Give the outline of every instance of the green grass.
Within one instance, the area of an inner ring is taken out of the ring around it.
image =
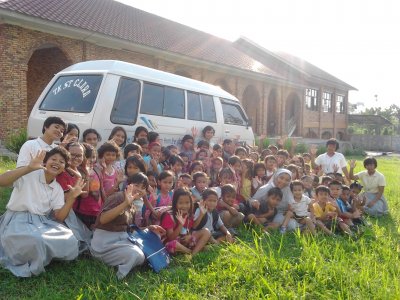
[[[194,257],[192,261],[187,261],[181,256],[174,258],[171,267],[157,275],[146,267],[138,268],[122,281],[116,279],[115,270],[91,258],[80,258],[73,262],[53,262],[46,268],[47,272],[36,277],[22,279],[14,277],[9,271],[0,268],[0,298],[71,299],[250,299],[270,298],[345,299],[400,299],[400,255],[399,236],[400,214],[400,178],[399,174],[400,158],[378,158],[378,168],[385,176],[388,184],[385,194],[389,201],[390,215],[380,219],[368,219],[373,224],[357,242],[341,236],[335,239],[320,235],[314,238],[297,234],[287,234],[282,236],[277,233],[267,236],[257,231],[244,228],[240,228],[241,240],[234,245],[215,247]],[[4,211],[10,193],[10,189],[0,189],[0,211]],[[0,172],[13,167],[0,162]],[[356,171],[363,169],[360,157]]]

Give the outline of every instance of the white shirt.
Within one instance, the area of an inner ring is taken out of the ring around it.
[[[206,213],[207,215],[207,220],[203,228],[207,228],[211,233],[215,232],[215,230],[213,226],[213,219],[212,212],[207,211]],[[223,223],[219,215],[218,214],[218,219],[216,223],[216,228],[219,229],[223,224]],[[201,209],[197,208],[194,215],[194,220],[197,220],[200,214],[200,210]],[[204,215],[203,217],[205,217]]]
[[[308,209],[310,202],[311,204],[311,199],[308,197],[304,195],[303,195],[300,201],[298,203],[294,198],[289,200],[289,204],[290,204],[293,211],[297,216],[301,217],[308,216]]]
[[[374,174],[370,175],[369,175],[367,170],[365,170],[355,174],[360,180],[363,183],[365,192],[372,193],[378,193],[379,191],[379,187],[382,186],[386,186],[386,183],[385,178],[383,174],[375,170]]]
[[[54,142],[50,145],[49,145],[40,137],[37,138],[37,139],[26,141],[22,146],[19,152],[18,157],[16,168],[17,167],[27,166],[33,157],[35,157],[37,153],[41,150],[49,151],[56,147],[57,146]]]
[[[315,160],[315,164],[322,167],[324,174],[333,173],[334,173],[334,171],[333,166],[336,165],[340,168],[336,172],[342,174],[342,169],[347,166],[347,163],[343,154],[339,153],[340,152],[335,152],[333,156],[330,156],[326,153],[319,155]]]
[[[58,182],[55,179],[48,185],[45,178],[44,170],[36,170],[21,177],[14,182],[14,188],[6,208],[12,211],[27,211],[33,214],[42,215],[47,215],[50,211],[62,208],[64,204],[64,193],[62,188]]]

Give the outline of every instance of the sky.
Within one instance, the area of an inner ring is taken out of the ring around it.
[[[231,41],[244,36],[269,50],[283,51],[299,57],[313,64],[358,89],[350,92],[349,101],[354,104],[358,103],[358,110],[368,107],[387,107],[393,104],[400,104],[399,82],[400,60],[400,1],[394,0],[250,0],[243,1],[231,0],[204,0],[200,1],[186,0],[117,0],[126,4]]]

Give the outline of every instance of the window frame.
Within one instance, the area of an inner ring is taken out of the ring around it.
[[[168,85],[165,85],[149,81],[142,81],[142,90],[141,94],[140,101],[139,113],[148,115],[152,115],[162,117],[172,118],[181,119],[185,119],[186,115],[186,101],[185,90],[180,88]],[[162,101],[161,114],[150,113],[141,111],[143,100],[144,90],[145,84],[161,87],[162,89]],[[180,117],[176,116],[172,116],[164,115],[165,99],[165,88],[167,87],[173,89],[175,89],[183,92],[183,116]]]
[[[221,106],[223,114],[223,119],[224,125],[228,125],[241,126],[245,127],[249,126],[249,120],[247,117],[247,116],[241,106],[240,103],[235,103],[237,102],[228,99],[222,98],[220,98]],[[244,124],[240,124],[228,123],[225,122],[225,118],[223,106],[224,104],[234,106],[239,108],[238,110],[241,115],[244,122]]]
[[[135,78],[123,76],[122,75],[119,79],[117,90],[114,100],[110,115],[110,122],[113,124],[129,125],[133,125],[136,124],[138,115],[139,115],[139,110],[141,101],[141,97],[143,88],[142,82],[139,80]],[[136,115],[134,116],[133,123],[128,123],[116,122],[112,117],[114,109],[116,106],[121,84],[122,84],[122,80],[134,81],[139,83],[138,100],[137,104]]]
[[[305,91],[305,105],[307,110],[314,111],[319,111],[320,107],[320,102],[318,98],[318,90],[313,88],[306,88]],[[310,104],[308,104],[308,101],[310,101]],[[313,92],[315,91],[315,95],[312,94],[314,94]],[[312,100],[315,99],[315,101]]]
[[[343,95],[340,94],[336,95],[336,113],[343,114],[345,114],[345,98],[347,98]],[[339,101],[339,96],[342,100],[341,102],[342,104],[343,105],[338,105]]]
[[[331,113],[333,109],[332,104],[333,93],[328,91],[324,91],[322,94],[322,111],[325,113]],[[327,107],[327,111],[326,109]]]
[[[196,121],[206,122],[211,123],[216,123],[218,122],[217,117],[215,106],[214,96],[212,95],[196,92],[188,90],[186,90],[187,94],[186,93],[187,105],[187,120]],[[200,96],[199,97],[200,111],[200,119],[190,119],[189,116],[189,109],[190,105],[189,100],[189,93]],[[204,117],[203,100],[203,96],[211,97],[211,101],[214,108],[214,111],[215,121],[205,120]]]

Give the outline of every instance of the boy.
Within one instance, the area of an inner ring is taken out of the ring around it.
[[[175,183],[178,181],[179,177],[182,173],[184,163],[181,157],[177,155],[172,155],[169,159],[169,164],[174,175],[174,181]]]
[[[305,175],[301,177],[301,182],[303,183],[304,189],[304,195],[305,195],[311,199],[315,197],[315,193],[313,189],[313,177],[312,177],[308,175]]]
[[[350,212],[350,208],[346,206],[345,202],[340,198],[342,195],[342,183],[338,181],[334,180],[329,184],[330,193],[331,197],[336,201],[336,205],[338,206],[338,215],[347,225],[352,226],[354,225],[352,221],[352,219],[357,219],[361,216],[358,210],[353,213]]]
[[[278,151],[277,152],[275,156],[277,161],[277,168],[283,168],[287,161],[289,157],[289,152],[286,150],[282,149]]]
[[[54,142],[60,140],[61,136],[62,137],[66,127],[66,123],[59,117],[52,116],[47,118],[44,122],[42,129],[42,136],[36,139],[27,141],[23,144],[19,152],[17,163],[17,168],[27,166],[33,157],[35,157],[40,150],[49,151],[57,146]]]
[[[220,243],[224,241],[231,243],[234,241],[233,237],[229,231],[224,225],[216,209],[218,201],[218,197],[216,192],[212,189],[209,188],[204,191],[202,195],[203,200],[199,204],[196,210],[195,208],[193,230],[200,230],[205,228],[210,231],[211,235],[209,242],[215,244]]]
[[[338,215],[339,208],[337,207],[336,203],[329,201],[329,197],[330,191],[328,187],[321,185],[316,188],[316,201],[312,205],[312,212],[316,220],[316,225],[325,233],[333,237],[337,225],[343,231],[348,234],[352,236],[353,235],[349,228]]]
[[[315,235],[315,226],[312,220],[309,216],[309,209],[311,212],[311,204],[312,202],[310,198],[304,195],[304,186],[302,182],[298,180],[294,180],[290,185],[290,188],[293,195],[293,199],[290,199],[288,205],[288,210],[285,216],[284,222],[282,224],[280,230],[282,234],[286,232],[287,226],[291,218],[295,219],[300,225],[305,225],[312,234]]]
[[[250,223],[263,226],[265,231],[277,228],[281,225],[278,223],[273,223],[272,221],[277,213],[277,207],[281,200],[283,196],[282,192],[279,188],[275,187],[268,191],[267,197],[261,200],[259,208],[257,209],[253,207],[250,208],[250,213],[246,217],[246,221]]]
[[[236,198],[236,191],[235,187],[231,184],[224,184],[221,189],[221,199],[218,203],[218,210],[221,218],[226,227],[230,228],[239,226],[244,218],[244,214],[239,211],[239,205],[235,204]]]
[[[266,170],[266,174],[264,178],[264,180],[267,184],[270,179],[271,179],[273,175],[276,170],[277,163],[277,159],[273,155],[269,155],[265,157],[264,162]]]

